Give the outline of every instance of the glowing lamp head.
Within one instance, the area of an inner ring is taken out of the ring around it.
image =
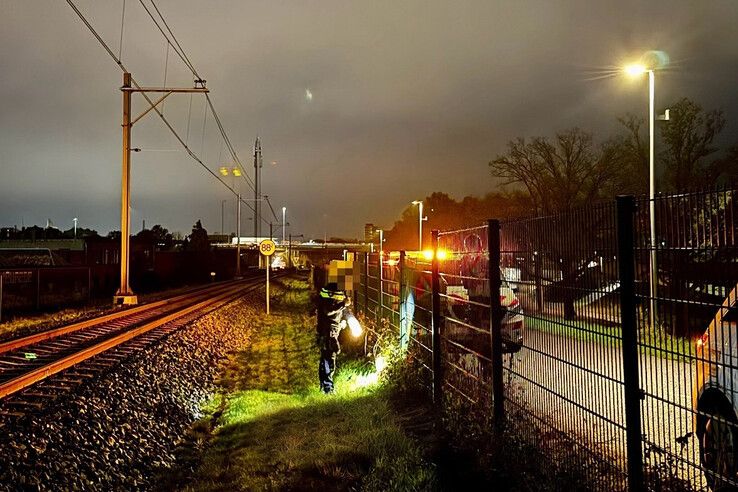
[[[227,176],[229,173],[228,168],[224,166],[221,166],[219,169],[219,173],[223,176]]]
[[[355,316],[350,315],[347,320],[350,331],[352,336],[356,338],[360,337],[363,333],[363,329],[359,322]]]
[[[624,67],[624,72],[628,75],[632,77],[637,77],[647,72],[648,70],[644,65],[639,63],[631,64]]]
[[[423,253],[423,258],[428,261],[432,260],[434,255],[433,252],[433,250],[424,250]]]
[[[233,175],[237,177],[240,177],[242,174],[239,168],[235,167],[232,170]]]

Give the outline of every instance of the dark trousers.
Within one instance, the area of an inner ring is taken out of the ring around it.
[[[327,393],[334,391],[334,384],[333,379],[336,363],[336,357],[340,350],[337,337],[321,337],[320,350],[320,358],[318,372],[321,390]]]

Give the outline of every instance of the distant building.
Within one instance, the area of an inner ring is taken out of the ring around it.
[[[378,234],[379,229],[375,227],[375,225],[371,223],[366,223],[364,230],[364,242],[369,244],[374,243],[379,243],[379,232]]]

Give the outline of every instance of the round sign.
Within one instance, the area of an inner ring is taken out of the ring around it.
[[[266,256],[270,256],[275,253],[276,249],[276,245],[274,241],[267,239],[259,242],[259,249],[260,253]]]

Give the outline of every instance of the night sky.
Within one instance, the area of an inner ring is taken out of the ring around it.
[[[321,238],[326,224],[328,235],[361,236],[365,221],[389,228],[409,202],[440,190],[457,197],[497,190],[486,165],[516,136],[548,135],[577,124],[604,139],[617,130],[616,117],[627,112],[647,113],[647,81],[599,75],[654,48],[670,54],[670,68],[657,74],[657,112],[679,97],[689,96],[708,108],[724,108],[728,123],[721,142],[738,142],[738,1],[434,1],[331,1],[157,0],[158,5],[200,74],[207,80],[214,103],[243,163],[250,172],[252,142],[258,133],[264,148],[264,190],[277,210],[286,205],[293,232]],[[47,218],[65,230],[77,216],[81,225],[102,231],[118,229],[121,145],[121,72],[63,0],[1,0],[0,17],[0,225],[45,224]],[[198,217],[211,233],[220,230],[220,202],[232,196],[186,154],[153,113],[133,127],[133,146],[144,150],[133,154],[132,228],[161,223],[172,230],[187,232]],[[163,84],[166,44],[137,0],[127,0],[122,60],[143,85]],[[204,98],[197,95],[192,102],[189,142],[214,171],[230,161],[209,114],[203,129]],[[77,0],[77,4],[117,54],[119,48],[122,0]],[[167,101],[164,113],[185,136],[190,96],[172,95]],[[191,86],[193,78],[170,50],[167,85]],[[226,230],[234,230],[233,199],[226,213]],[[138,98],[134,114],[146,108]]]

